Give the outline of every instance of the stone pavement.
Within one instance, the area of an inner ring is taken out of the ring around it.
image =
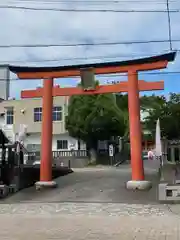
[[[168,208],[164,205],[161,207],[155,206],[120,204],[92,204],[88,203],[84,204],[76,203],[75,204],[71,203],[57,204],[53,203],[49,204],[34,204],[23,204],[1,205],[0,220],[0,239],[17,240],[48,240],[58,239],[65,240],[79,240],[83,239],[94,240],[110,240],[108,239],[117,240],[121,239],[126,240],[132,240],[136,239],[141,240],[157,240],[180,239],[179,231],[180,225],[180,218],[170,212]]]
[[[160,204],[155,205],[129,204],[124,204],[102,203],[29,203],[27,202],[22,204],[1,204],[0,211],[0,216],[3,214],[7,214],[12,216],[16,214],[23,216],[24,213],[30,215],[39,215],[46,216],[44,215],[53,216],[58,216],[59,214],[72,215],[79,216],[77,215],[90,216],[106,216],[104,217],[113,216],[139,216],[148,217],[153,215],[156,216],[165,216],[174,215],[169,209],[167,205],[158,205]]]
[[[57,179],[59,186],[58,188],[50,191],[41,192],[37,192],[32,188],[23,191],[2,202],[1,200],[0,209],[0,239],[17,240],[51,240],[55,239],[68,240],[80,240],[84,239],[91,240],[136,240],[157,240],[180,239],[180,209],[179,205],[165,205],[157,203],[156,192],[156,186],[157,182],[156,173],[156,163],[146,163],[146,175],[153,183],[153,188],[148,192],[137,192],[127,191],[124,187],[125,182],[130,179],[130,168],[127,166],[122,166],[118,169],[111,168],[85,169],[77,169],[73,174]]]

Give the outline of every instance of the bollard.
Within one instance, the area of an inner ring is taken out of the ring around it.
[[[70,170],[71,166],[71,160],[69,160],[68,163],[68,167]]]

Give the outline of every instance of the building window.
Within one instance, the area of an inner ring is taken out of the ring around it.
[[[179,148],[177,147],[175,147],[174,150],[175,162],[178,162],[179,160]]]
[[[52,118],[53,116],[53,121],[62,121],[62,107],[60,106],[56,106],[54,107],[53,108],[53,115]]]
[[[41,144],[27,144],[26,149],[30,152],[40,152],[41,148]]]
[[[62,107],[60,106],[55,106],[54,108],[53,106],[52,117],[53,121],[62,121]],[[42,120],[42,107],[37,107],[39,108],[34,108],[34,122],[41,122]]]
[[[39,108],[34,108],[34,122],[41,122],[42,120],[42,107],[37,107]]]
[[[60,150],[64,150],[68,149],[68,141],[66,140],[57,140],[57,149]]]
[[[14,121],[14,113],[13,109],[7,109],[6,114],[6,124],[8,125],[12,125]]]

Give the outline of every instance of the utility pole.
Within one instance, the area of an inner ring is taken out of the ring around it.
[[[172,38],[171,25],[171,21],[169,7],[169,0],[167,0],[166,3],[167,10],[168,24],[168,31],[169,39],[170,49],[172,52]]]

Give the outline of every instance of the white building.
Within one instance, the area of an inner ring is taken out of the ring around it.
[[[0,125],[1,129],[5,132],[6,136],[12,141],[14,141],[19,131],[21,123],[27,125],[27,135],[25,139],[24,144],[29,151],[40,151],[41,144],[42,110],[42,99],[21,99],[19,100],[13,99],[9,100],[5,100],[0,102]],[[68,132],[65,128],[65,118],[67,115],[68,101],[68,97],[58,96],[60,97],[54,97],[53,122],[53,135],[52,150],[54,151],[58,150],[63,151],[69,151],[73,145],[74,150],[86,150],[86,144],[73,138],[69,136]],[[99,149],[107,149],[108,147],[106,141],[99,141],[98,146]],[[141,111],[141,121],[143,122],[144,118],[148,115],[148,111]]]
[[[1,127],[4,131],[9,139],[13,141],[15,140],[16,134],[18,134],[21,124],[27,125],[27,135],[25,139],[24,144],[29,151],[40,151],[41,143],[41,136],[42,114],[42,99],[23,99],[19,100],[11,99],[13,100],[2,101],[0,104],[0,123]],[[66,97],[54,97],[53,120],[53,137],[52,150],[54,151],[58,150],[63,151],[69,151],[73,144],[74,150],[85,150],[86,146],[83,142],[73,138],[69,136],[68,132],[65,128],[65,118],[67,114],[68,98]]]

